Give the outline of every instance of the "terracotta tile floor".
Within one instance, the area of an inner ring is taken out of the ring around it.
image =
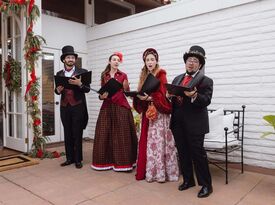
[[[180,182],[166,183],[148,183],[144,181],[136,181],[134,177],[135,173],[118,173],[111,171],[105,171],[99,172],[91,170],[89,166],[91,159],[91,155],[92,145],[90,141],[84,144],[84,167],[79,170],[72,165],[67,167],[60,167],[59,165],[65,158],[53,159],[47,159],[41,160],[39,165],[32,166],[3,172],[0,172],[0,204],[10,204],[19,205],[30,204],[34,205],[53,204],[68,205],[72,204],[87,205],[177,205],[275,205],[275,176],[261,174],[253,172],[247,172],[240,174],[239,170],[231,169],[229,179],[229,185],[224,185],[224,173],[216,168],[211,166],[211,171],[213,179],[214,192],[210,197],[203,199],[197,198],[198,186],[182,192],[178,191],[177,187]],[[49,149],[62,151],[64,147],[50,148]]]

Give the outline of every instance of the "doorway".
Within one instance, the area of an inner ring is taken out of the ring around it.
[[[63,138],[61,134],[60,117],[59,118],[60,112],[58,108],[59,106],[58,100],[58,96],[55,95],[54,90],[54,76],[58,69],[59,71],[59,51],[52,49],[47,49],[43,49],[42,62],[42,132],[43,136],[45,136],[49,139],[49,143],[63,141]]]
[[[25,69],[22,69],[23,49],[23,42],[22,37],[24,21],[22,21],[23,17],[23,13],[14,15],[8,16],[1,14],[1,45],[0,47],[1,63],[0,96],[0,138],[2,146],[3,147],[23,152],[27,152],[28,147],[27,126],[23,126],[27,121],[27,116],[23,114],[26,113],[26,104],[24,101],[24,90],[22,86],[25,80],[23,76],[26,76],[26,72]],[[6,83],[3,77],[3,66],[8,59],[13,58],[17,62],[21,65],[21,73],[19,69],[19,76],[21,76],[21,86],[17,91],[10,90],[6,87]]]
[[[61,52],[59,49],[43,48],[42,63],[42,130],[43,136],[45,136],[49,139],[49,143],[61,142],[64,141],[64,137],[63,128],[61,121],[60,114],[60,95],[56,95],[54,92],[55,85],[54,82],[54,76],[57,72],[63,68],[63,64],[60,60]],[[76,66],[81,68],[85,57],[81,54],[77,54],[79,55],[76,63]]]

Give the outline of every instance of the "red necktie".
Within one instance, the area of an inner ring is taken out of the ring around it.
[[[182,82],[182,86],[187,86],[192,79],[192,76],[190,75],[186,75],[183,80]],[[183,98],[178,96],[177,98],[177,102],[180,106],[182,104]]]
[[[191,80],[192,80],[192,76],[190,75],[186,75],[184,78],[183,82],[182,83],[183,87],[184,86],[188,85]]]

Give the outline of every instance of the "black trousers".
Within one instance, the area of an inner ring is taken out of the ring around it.
[[[65,107],[61,106],[61,119],[64,129],[64,136],[66,157],[68,161],[79,162],[83,160],[82,146],[83,126],[85,106],[83,103],[82,103],[75,106],[70,106],[70,105]]]
[[[207,155],[205,150],[203,146],[204,140],[204,134],[200,135],[193,135],[185,131],[184,126],[176,125],[172,130],[178,152],[181,171],[183,175],[184,182],[194,182],[193,164],[199,186],[212,186],[212,181],[209,169]]]

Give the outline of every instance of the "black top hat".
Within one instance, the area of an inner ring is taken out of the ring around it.
[[[186,60],[189,59],[187,58],[193,56],[199,59],[201,65],[200,69],[201,68],[204,66],[205,62],[205,51],[202,47],[195,45],[193,46],[191,46],[188,52],[186,52],[183,56],[184,61],[186,64]]]
[[[64,58],[68,55],[74,55],[76,59],[78,56],[74,51],[74,48],[72,46],[68,45],[66,47],[65,45],[62,49],[62,54],[60,58],[63,63]]]

